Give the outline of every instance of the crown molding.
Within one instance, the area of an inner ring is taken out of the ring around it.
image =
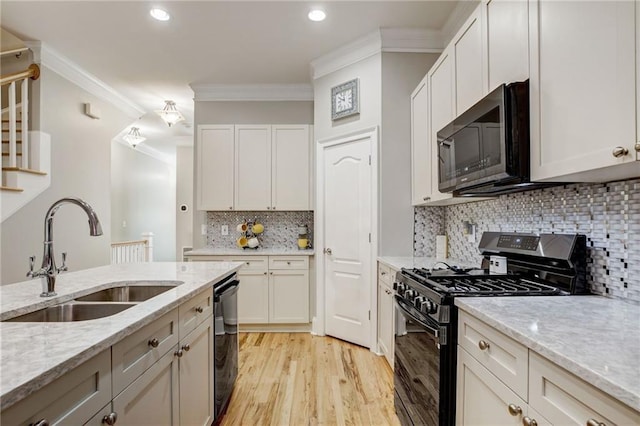
[[[476,0],[470,1],[460,1],[448,18],[441,30],[442,41],[444,46],[450,42],[478,5],[480,1]]]
[[[311,63],[311,73],[314,80],[354,64],[374,55],[384,52],[429,53],[440,53],[444,46],[441,31],[417,28],[381,28],[314,60]]]
[[[190,85],[195,95],[194,99],[196,102],[201,101],[313,101],[314,97],[313,87],[309,84],[251,84],[245,85],[223,84],[197,84],[195,83]]]
[[[35,61],[55,72],[65,78],[92,94],[105,101],[110,103],[132,118],[138,118],[146,113],[147,111],[96,77],[85,70],[69,59],[49,47],[43,43],[30,41],[25,43],[28,48],[33,52]]]

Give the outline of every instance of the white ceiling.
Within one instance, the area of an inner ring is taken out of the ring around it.
[[[153,148],[170,153],[177,144],[190,144],[192,140],[193,94],[189,83],[240,84],[280,84],[311,83],[309,62],[381,27],[395,27],[441,29],[457,5],[458,1],[283,1],[157,1],[3,1],[1,5],[0,26],[24,40],[37,40],[70,59],[148,112],[137,123]],[[153,111],[162,108],[165,99],[173,99],[188,119],[188,123],[168,129]],[[173,18],[167,22],[159,22],[150,17],[149,10],[152,5],[162,6]],[[310,8],[316,5],[323,7],[328,19],[319,23],[309,21],[306,16]]]

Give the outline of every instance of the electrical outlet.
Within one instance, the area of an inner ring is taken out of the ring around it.
[[[229,230],[228,225],[222,225],[221,228],[221,235],[226,236],[229,234]]]

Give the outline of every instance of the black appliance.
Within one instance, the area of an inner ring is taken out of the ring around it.
[[[450,426],[455,424],[457,319],[457,309],[454,305],[454,297],[491,296],[550,296],[586,293],[586,237],[582,235],[533,234],[485,232],[478,247],[487,260],[493,254],[507,257],[508,273],[503,275],[490,275],[485,269],[467,270],[452,270],[402,269],[397,275],[394,284],[394,298],[396,310],[399,314],[395,334],[395,355],[394,375],[395,409],[402,425]]]
[[[214,313],[213,317],[214,325],[214,396],[215,400],[214,415],[214,423],[219,424],[227,408],[238,373],[238,353],[239,349],[237,313],[237,295],[239,283],[235,273],[214,286]]]
[[[557,185],[557,183],[531,183],[530,177],[529,85],[528,81],[501,85],[463,113],[437,133],[439,190],[443,192],[452,192],[457,196],[490,196]]]

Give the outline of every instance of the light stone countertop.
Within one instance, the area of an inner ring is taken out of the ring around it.
[[[0,409],[5,409],[121,340],[127,336],[205,290],[241,267],[242,263],[234,262],[155,262],[147,263],[111,265],[58,275],[56,285],[57,296],[50,298],[39,297],[42,287],[40,279],[0,286],[0,321],[69,300],[98,290],[128,283],[133,284],[142,281],[183,282],[170,290],[119,313],[105,318],[85,321],[58,323],[36,323],[0,322]]]
[[[451,266],[457,266],[465,268],[474,267],[480,267],[480,264],[473,264],[455,259],[451,258],[421,257],[410,257],[378,256],[378,261],[396,270],[400,270],[402,268],[425,268],[429,269],[435,266],[438,268],[445,268],[444,264],[435,265],[439,262],[444,262]]]
[[[640,305],[622,300],[595,296],[538,296],[532,297],[460,297],[455,299],[455,305],[572,373],[634,409],[640,412]]]
[[[251,249],[229,248],[222,248],[207,247],[193,250],[184,253],[185,257],[208,256],[230,256],[267,256],[271,255],[275,256],[279,255],[314,256],[314,249],[306,249],[302,250],[295,248],[290,248],[286,247],[282,248],[263,248]]]

